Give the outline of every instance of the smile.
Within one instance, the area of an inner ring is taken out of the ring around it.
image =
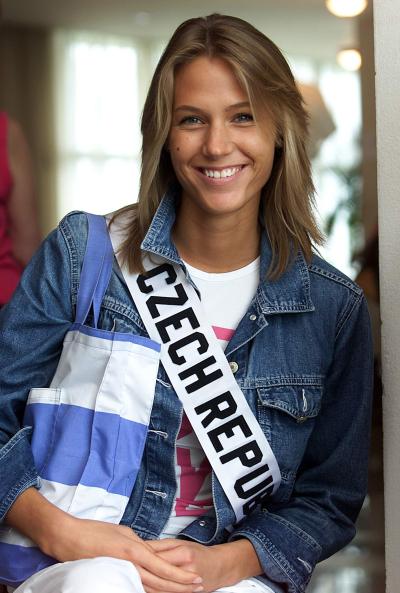
[[[218,179],[221,178],[231,177],[241,170],[242,167],[232,167],[230,168],[226,168],[221,170],[213,169],[202,169],[202,171],[207,177],[214,178]]]
[[[205,176],[209,179],[215,180],[226,181],[231,179],[237,175],[246,165],[240,165],[238,166],[228,167],[216,169],[208,168],[199,168],[198,170]]]

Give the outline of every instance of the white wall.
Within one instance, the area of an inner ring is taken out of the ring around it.
[[[381,305],[382,322],[384,399],[383,403],[385,492],[387,593],[395,593],[399,591],[400,583],[400,390],[400,157],[400,48],[399,44],[400,0],[374,0],[377,125],[378,186],[379,229],[380,241]]]

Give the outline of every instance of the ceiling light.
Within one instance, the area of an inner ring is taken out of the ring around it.
[[[337,54],[337,61],[340,66],[344,69],[348,71],[356,71],[360,69],[362,63],[362,59],[359,50],[347,48],[340,50]]]
[[[336,16],[341,17],[352,17],[356,16],[360,14],[364,11],[368,4],[367,0],[326,0],[326,6],[329,11]]]

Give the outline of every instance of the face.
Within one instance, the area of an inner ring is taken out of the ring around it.
[[[180,68],[175,76],[173,116],[168,143],[172,164],[182,188],[182,201],[205,213],[217,215],[239,212],[253,214],[257,219],[261,190],[270,177],[275,149],[275,127],[267,113],[258,115],[256,122],[247,95],[241,88],[229,64],[223,60],[216,58],[200,57]]]

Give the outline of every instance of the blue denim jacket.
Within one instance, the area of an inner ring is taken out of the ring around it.
[[[265,572],[262,579],[277,592],[301,593],[305,590],[316,562],[329,556],[350,541],[354,534],[354,523],[365,495],[369,438],[372,361],[369,319],[365,300],[359,287],[316,255],[309,266],[301,253],[283,275],[276,281],[265,280],[272,252],[265,234],[262,238],[260,283],[255,296],[226,349],[227,360],[237,363],[236,379],[267,437],[279,463],[282,475],[281,486],[264,507],[257,509],[231,531],[226,528],[234,522],[233,511],[217,479],[213,475],[212,486],[215,510],[195,520],[179,535],[204,544],[216,544],[244,537],[252,542]],[[30,486],[41,487],[30,449],[30,427],[20,428],[29,388],[48,386],[55,371],[64,336],[73,321],[80,271],[86,245],[87,219],[83,213],[72,213],[62,220],[57,230],[50,234],[26,270],[13,299],[0,313],[0,447],[0,519],[20,493]],[[169,517],[176,489],[174,448],[182,417],[182,407],[161,364],[148,436],[140,471],[122,521],[145,539],[157,538]],[[116,263],[103,303],[99,326],[103,329],[147,335]],[[169,194],[162,201],[141,248],[184,266],[169,236],[175,217],[175,198]]]

